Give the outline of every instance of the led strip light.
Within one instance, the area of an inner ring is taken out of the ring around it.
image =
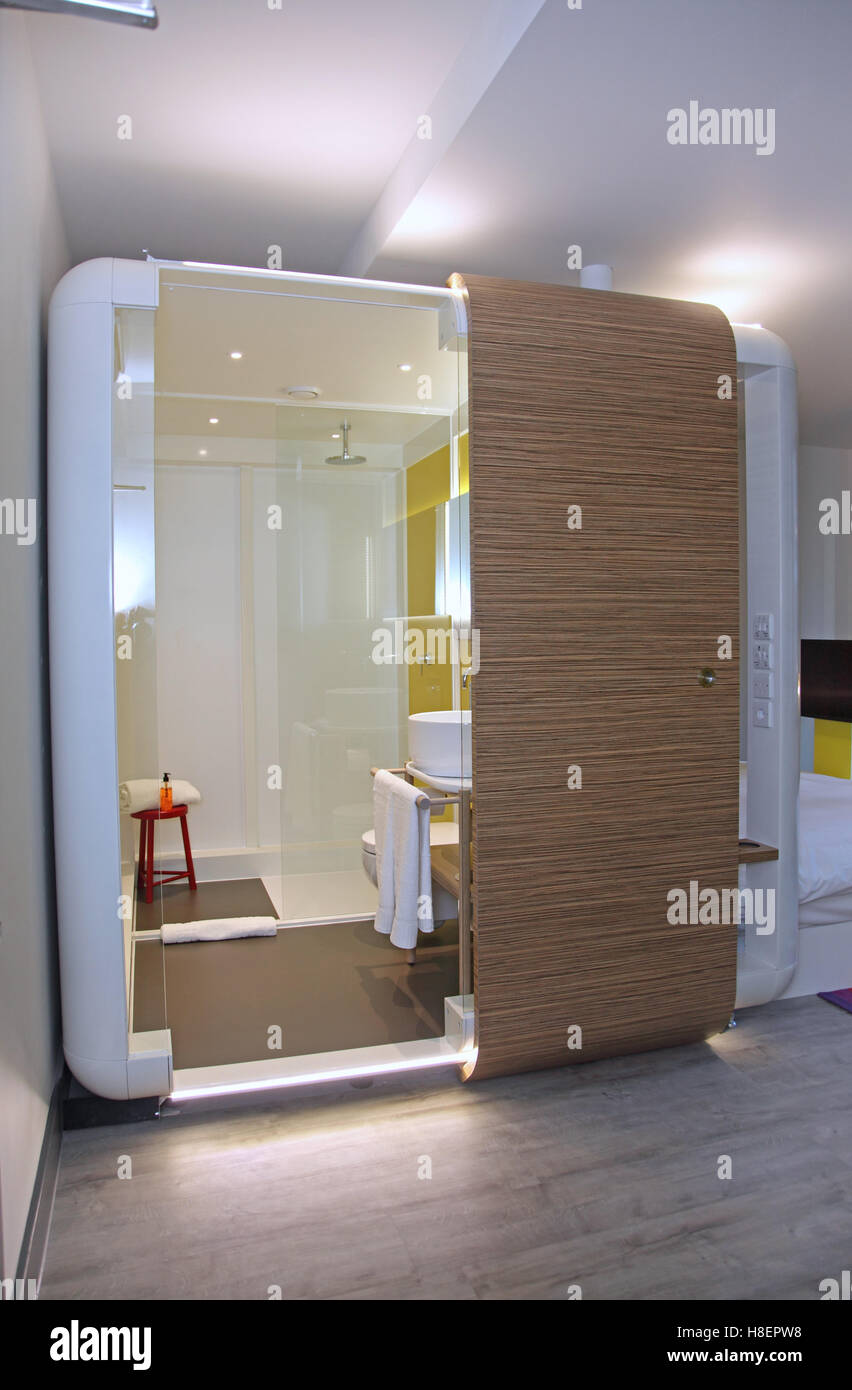
[[[477,1049],[469,1046],[452,1055],[415,1059],[402,1059],[381,1063],[356,1065],[351,1067],[331,1068],[291,1075],[186,1087],[177,1084],[167,1098],[175,1101],[284,1088],[297,1085],[303,1086],[325,1081],[349,1079],[420,1070],[431,1067],[467,1064],[476,1057]]]

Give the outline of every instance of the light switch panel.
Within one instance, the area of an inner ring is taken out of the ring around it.
[[[769,670],[771,666],[771,644],[767,641],[759,641],[754,643],[753,650],[753,665],[754,669],[763,670]]]

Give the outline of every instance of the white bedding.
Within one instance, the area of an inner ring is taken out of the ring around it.
[[[848,890],[844,893],[838,893],[799,904],[799,927],[818,926],[852,922],[852,890]]]
[[[799,807],[799,897],[802,904],[849,893],[852,888],[852,780],[803,772],[800,776]]]

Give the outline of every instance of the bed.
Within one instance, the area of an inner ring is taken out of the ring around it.
[[[852,780],[804,772],[800,776],[799,803],[799,963],[793,981],[786,994],[796,996],[852,986]]]
[[[799,809],[799,927],[852,920],[852,780],[803,772],[800,776]]]

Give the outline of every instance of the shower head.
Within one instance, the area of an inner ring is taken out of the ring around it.
[[[342,451],[340,455],[325,457],[325,463],[331,465],[362,464],[366,462],[366,457],[349,453],[349,422],[345,419],[341,426],[342,437],[343,441]]]

